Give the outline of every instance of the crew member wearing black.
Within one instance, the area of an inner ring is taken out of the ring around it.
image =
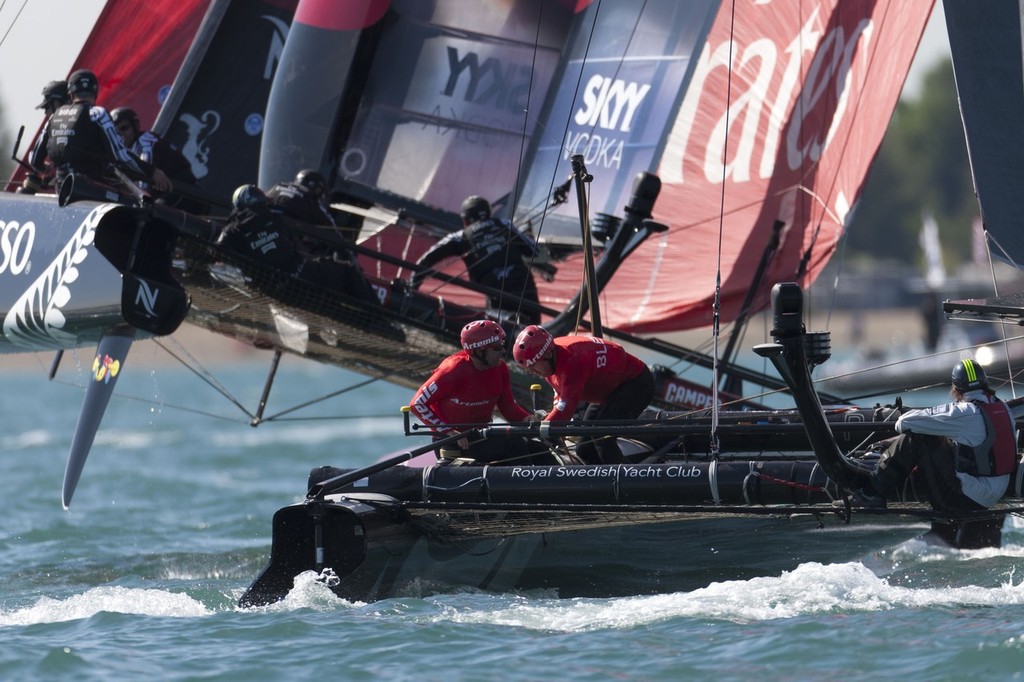
[[[26,194],[34,194],[44,189],[51,190],[55,172],[51,164],[47,164],[47,151],[43,135],[39,135],[29,157],[29,164],[35,169],[42,169],[41,172],[32,172],[28,173],[17,191]],[[35,108],[42,109],[48,120],[57,109],[70,101],[66,80],[50,81],[42,90],[43,102]]]
[[[339,261],[329,257],[310,257],[293,238],[287,218],[270,205],[264,192],[254,185],[243,185],[236,190],[233,197],[234,208],[216,242],[251,260],[268,265],[284,273],[320,286],[338,291],[357,299],[378,304],[379,300],[374,294],[357,264]]]
[[[67,82],[71,102],[58,108],[50,118],[43,135],[48,155],[56,167],[57,187],[70,173],[79,173],[108,184],[119,184],[114,169],[121,169],[134,180],[148,180],[157,191],[165,192],[171,189],[170,181],[162,171],[134,158],[129,154],[107,110],[95,104],[99,89],[97,77],[92,71],[82,69],[72,73]]]
[[[169,178],[191,184],[197,183],[190,162],[170,143],[150,130],[143,130],[137,113],[129,107],[117,107],[110,113],[117,130],[129,151],[144,161],[163,171]]]
[[[196,185],[196,178],[192,170],[191,164],[174,146],[152,131],[143,130],[137,113],[129,107],[117,107],[110,113],[116,128],[129,152],[139,159],[161,170],[173,181],[190,185]],[[160,195],[161,202],[193,213],[201,213],[208,207],[203,203],[185,198],[176,192]],[[150,190],[147,182],[138,183],[142,189]]]
[[[266,192],[267,199],[271,205],[281,210],[284,214],[308,224],[335,227],[336,223],[327,204],[328,187],[325,179],[321,173],[310,169],[305,169],[298,172],[294,181],[277,183]]]
[[[267,199],[272,208],[280,213],[305,225],[330,228],[331,236],[336,237],[347,243],[350,239],[338,230],[327,202],[328,191],[327,182],[322,174],[312,169],[305,169],[298,172],[293,181],[277,183],[266,192]],[[317,231],[302,232],[300,227],[293,236],[308,255],[319,256],[330,256],[340,261],[355,264],[356,259],[353,253],[336,239],[327,240]]]
[[[488,295],[488,307],[519,315],[520,324],[539,324],[539,301],[536,284],[530,270],[530,264],[539,254],[539,247],[533,239],[516,229],[509,223],[492,217],[490,203],[480,196],[470,196],[461,205],[462,230],[447,235],[420,257],[417,262],[417,270],[410,283],[413,288],[418,288],[426,276],[432,273],[431,267],[449,257],[460,256],[466,264],[470,281],[498,290],[500,294]],[[533,305],[522,306],[520,299]]]

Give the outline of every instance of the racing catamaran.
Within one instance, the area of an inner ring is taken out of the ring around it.
[[[671,359],[660,372],[655,409],[635,424],[573,424],[520,435],[554,441],[547,464],[434,467],[432,442],[359,471],[314,471],[306,500],[276,515],[271,564],[242,599],[248,605],[280,599],[298,573],[313,569],[344,596],[363,599],[394,595],[412,580],[448,575],[488,589],[554,585],[564,594],[630,590],[634,581],[612,571],[603,578],[598,554],[623,543],[627,573],[649,589],[670,587],[705,564],[682,559],[673,543],[725,524],[731,541],[750,542],[755,526],[793,530],[793,519],[809,520],[808,529],[836,516],[829,505],[871,465],[870,443],[887,435],[900,406],[862,408],[814,391],[808,373],[827,358],[828,339],[793,326],[795,291],[810,285],[836,249],[899,94],[933,1],[756,3],[521,0],[469,5],[456,1],[218,1],[178,4],[196,32],[153,126],[190,158],[210,213],[191,214],[76,176],[52,196],[3,195],[0,215],[11,234],[9,267],[0,270],[0,303],[5,311],[3,351],[99,347],[66,473],[62,500],[67,507],[133,338],[168,335],[185,322],[264,348],[339,366],[414,388],[457,346],[458,331],[467,321],[488,315],[515,330],[514,315],[485,309],[483,292],[454,262],[417,292],[406,285],[418,255],[458,225],[457,207],[468,193],[488,197],[499,213],[539,240],[558,275],[539,283],[539,311],[554,334],[580,329],[629,341]],[[329,178],[339,229],[296,226],[308,237],[355,251],[379,301],[361,301],[248,260],[214,243],[234,187],[253,181],[266,188],[309,167]],[[774,282],[784,282],[771,343],[764,349],[783,379],[743,369],[733,362],[748,316],[768,306]],[[939,519],[909,496],[885,521],[904,532],[931,518],[936,535],[955,537],[943,528],[976,528],[958,543],[996,542],[1004,508],[983,519]],[[586,467],[573,462],[572,440],[599,434],[631,440],[630,465]],[[711,325],[715,352],[697,353],[648,335]],[[156,9],[112,1],[99,25],[130,29],[132,15]],[[106,90],[102,71],[100,103],[139,105],[149,86]],[[798,409],[769,409],[747,390],[791,390]],[[678,375],[692,366],[710,371],[711,379],[696,382]],[[529,377],[515,371],[518,396],[529,401]],[[716,348],[722,324],[734,327],[724,353]],[[524,426],[479,425],[482,437],[495,428],[516,433]],[[835,544],[845,554],[862,546],[847,539]],[[816,538],[798,544],[808,550],[827,545]],[[786,548],[785,562],[811,553]]]

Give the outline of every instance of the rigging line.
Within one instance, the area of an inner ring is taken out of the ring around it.
[[[839,217],[820,196],[808,189],[808,194],[814,197],[825,210],[827,215],[833,219],[842,230],[843,239],[845,238],[848,231],[845,219],[841,221]],[[866,99],[861,92],[861,96],[856,98],[854,109],[851,113],[851,127],[859,117],[862,105]],[[879,43],[876,41],[873,45],[868,57],[868,63],[865,69],[869,73],[879,57],[879,50],[874,46]],[[807,259],[809,260],[812,248],[816,243],[821,227],[820,221],[815,230],[814,235],[806,252]],[[853,136],[848,135],[842,143],[842,153],[838,154],[840,159],[846,158],[846,150],[853,141]],[[839,179],[839,172],[837,171],[831,178],[829,189],[830,192],[834,191]],[[885,7],[885,14],[880,22],[882,26],[888,25],[886,19],[893,5],[890,4]],[[801,31],[799,36],[801,53],[801,60],[803,53],[803,32]],[[839,274],[838,272],[834,282],[834,292],[838,287],[838,282]],[[830,322],[832,309],[830,308],[826,322]],[[836,168],[841,169],[843,165],[841,162]],[[830,94],[838,98],[838,94],[834,92]],[[835,296],[833,296],[833,301],[830,305],[834,306]],[[800,106],[803,106],[803,101],[800,97]]]
[[[255,416],[249,410],[222,385],[216,381],[215,377],[201,366],[195,358],[189,355],[190,360],[196,364],[192,365],[172,350],[166,346],[160,338],[153,338],[154,342],[168,353],[172,357],[210,386],[238,408],[244,414],[251,419]],[[187,354],[189,352],[183,350]]]
[[[1013,370],[1008,344],[1005,327],[999,324],[1000,333],[1007,370],[1010,376],[1010,385],[1011,395],[1016,399],[1016,385],[1014,381]],[[989,239],[985,238],[986,251],[991,277],[994,296],[999,296],[999,291]],[[986,237],[989,237],[989,231],[983,227]],[[992,237],[992,242],[1001,247]]]
[[[363,381],[357,383],[350,386],[298,404],[269,416],[263,418],[261,421],[273,421],[279,418],[296,411],[310,406],[367,386],[392,375],[383,375],[378,377],[371,377]]]
[[[518,199],[517,193],[521,183],[521,175],[525,153],[526,141],[530,115],[532,108],[532,99],[542,21],[545,3],[541,2],[538,8],[537,18],[535,24],[535,35],[530,72],[528,81],[526,109],[522,121],[519,156],[515,183],[513,187],[509,204],[514,209]],[[528,277],[519,293],[519,302],[515,311],[515,321],[520,320],[522,313],[522,303],[528,279],[532,276],[532,268],[536,255],[536,251],[531,254],[527,265]],[[505,268],[508,268],[513,239],[514,235],[510,231],[507,235],[505,253]],[[501,281],[499,302],[504,302],[505,277]],[[534,239],[539,239],[544,226],[543,215]],[[512,230],[517,229],[512,221],[514,211],[509,211],[509,225]],[[517,247],[516,257],[522,260]]]
[[[613,80],[618,81],[625,61],[629,54],[637,37],[638,28],[647,6],[647,0],[643,0],[635,10],[634,21],[630,29],[628,39],[621,55],[616,62],[613,74]],[[597,282],[587,282],[589,273],[593,272],[592,268],[584,267],[583,271],[584,279],[590,292],[599,299],[605,299],[590,301],[593,307],[599,305],[604,306],[608,303],[607,298],[608,291],[596,290]],[[590,212],[592,205],[592,194],[593,188],[591,183],[586,183],[586,190],[587,194],[586,205]],[[590,135],[592,140],[594,131],[598,126],[596,118],[590,129]],[[584,259],[592,259],[592,253],[584,253]],[[578,325],[582,323],[582,314],[577,321]],[[591,311],[592,320],[595,313]],[[589,222],[586,228],[591,229]],[[580,88],[577,84],[577,94]],[[579,311],[582,313],[582,305]]]
[[[191,366],[173,351],[165,346],[160,339],[152,339],[162,349],[208,384],[237,407],[251,420],[254,416],[218,382],[215,377],[198,362],[178,341],[174,341],[199,369]],[[364,387],[382,379],[383,377],[372,377],[351,386],[299,404],[281,411],[271,416],[262,418],[261,422],[272,421],[282,416],[357,389]],[[207,416],[229,420],[228,418],[214,414],[171,404],[138,397],[122,396],[144,402],[166,406],[175,409],[202,414]],[[340,419],[348,417],[336,417]]]
[[[2,46],[18,21],[22,12],[23,12],[28,3],[28,0],[24,0],[21,6],[18,10],[7,29],[4,33],[2,37],[0,37],[0,46]],[[6,4],[6,0],[4,0],[0,5],[0,12]]]
[[[831,320],[832,315],[836,308],[838,303],[839,280],[842,278],[845,261],[845,248],[848,242],[848,230],[844,229],[840,238],[837,269],[832,284],[831,295],[827,310],[825,324],[824,326],[826,331],[830,330]]]
[[[241,419],[194,408],[179,404],[167,402],[134,394],[115,392],[113,397],[130,402],[152,405],[171,410],[198,415],[231,423],[251,425],[251,419]],[[287,422],[329,420],[347,420],[371,418],[392,418],[393,414],[376,414],[374,415],[353,415],[319,416],[283,419],[278,421]],[[84,386],[61,380],[61,384],[84,389]],[[270,421],[268,418],[261,421]]]
[[[1023,270],[1022,266],[1015,261],[996,239],[993,233],[985,229],[985,235],[991,242],[997,246],[1003,258],[1017,270]]]
[[[735,19],[736,9],[735,0],[732,0],[730,19],[727,80],[726,85],[726,102],[724,122],[724,135],[722,145],[722,176],[720,198],[718,243],[717,247],[715,288],[712,306],[713,317],[712,332],[713,343],[712,364],[712,407],[711,446],[713,454],[717,457],[718,451],[718,431],[719,411],[718,400],[719,368],[718,364],[721,308],[722,262],[724,231],[725,197],[728,168],[728,145],[730,125],[733,51],[735,39]]]
[[[574,90],[574,101],[579,92],[584,70],[581,64],[585,64],[589,55],[594,35],[594,31],[601,11],[601,0],[598,0],[594,12],[594,16],[587,39],[586,46],[583,53]],[[570,149],[567,148],[565,143],[568,138],[568,131],[572,117],[570,116],[565,121],[558,143],[566,157],[564,158],[570,158],[572,154]],[[559,173],[557,163],[551,171],[549,187],[555,187],[555,177]],[[537,233],[537,237],[539,238],[547,212],[542,214],[541,225]],[[547,128],[538,123],[543,128],[547,133]]]
[[[945,350],[937,351],[932,353],[894,361],[877,365],[871,367],[835,375],[824,377],[814,381],[817,383],[855,376],[878,370],[893,367],[912,362],[948,355],[958,354],[967,351],[972,351],[979,345],[985,344],[974,344]],[[1014,341],[1024,339],[1024,334],[1016,336],[1008,337],[1005,341]]]
[[[566,120],[560,135],[556,138],[551,137],[549,129],[542,120],[538,119],[537,124],[538,129],[544,132],[543,137],[561,148],[565,158],[570,158],[573,152],[564,144],[568,138],[568,131],[572,117],[571,115]],[[588,35],[586,46],[581,59],[577,60],[582,64],[586,64],[590,51],[596,25],[601,9],[601,0],[597,0],[592,6],[596,7],[593,14],[593,20]],[[580,66],[574,91],[573,104],[580,90],[584,69]],[[539,207],[540,201],[536,207],[530,207],[541,215],[541,230],[548,213],[548,207]],[[551,172],[549,187],[555,187],[555,177],[559,174],[558,165],[556,163]],[[566,56],[566,62],[571,62]],[[570,181],[573,175],[569,174]]]
[[[601,2],[598,0],[582,58],[579,60],[581,64],[585,64],[590,53],[595,31],[601,11]],[[572,150],[566,146],[571,116],[566,121],[558,142],[566,157],[572,156]],[[635,37],[639,23],[647,2],[644,0],[635,15],[634,23],[630,31],[627,49]],[[540,225],[535,236],[539,243],[544,222],[549,213],[549,208],[536,209],[540,214]],[[584,70],[581,66],[578,73],[574,93],[579,94]],[[550,186],[554,187],[554,180],[558,173],[557,164],[552,170],[550,182]],[[537,127],[547,133],[547,128],[542,121],[537,121]],[[615,72],[617,76],[622,67],[622,59],[619,59]],[[597,124],[593,123],[590,130],[595,129]],[[578,327],[582,318],[576,322]]]

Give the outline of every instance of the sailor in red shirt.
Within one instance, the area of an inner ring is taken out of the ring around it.
[[[460,333],[463,350],[446,358],[416,393],[410,404],[413,413],[424,423],[440,435],[451,435],[470,426],[490,423],[495,409],[510,423],[534,419],[534,415],[521,407],[513,397],[509,370],[503,361],[505,333],[501,326],[490,320],[479,320],[467,324]],[[521,438],[493,437],[470,443],[468,438],[458,441],[461,451],[455,457],[469,457],[482,462],[495,462],[510,460],[509,464],[524,464],[514,459],[527,455],[526,442]]]
[[[583,416],[584,420],[635,419],[650,404],[654,393],[654,378],[645,363],[629,353],[619,344],[600,338],[585,336],[570,336],[555,338],[544,328],[533,324],[522,331],[514,344],[513,353],[517,363],[533,374],[545,378],[555,391],[553,410],[546,416],[546,421],[568,421],[581,401],[590,403]],[[576,453],[588,463],[619,463],[625,460],[614,437],[599,438],[592,444],[580,444]]]

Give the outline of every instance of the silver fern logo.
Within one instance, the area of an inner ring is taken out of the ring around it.
[[[106,204],[96,208],[88,214],[64,247],[49,265],[12,306],[4,320],[3,327],[4,336],[14,345],[28,347],[50,346],[55,347],[64,347],[75,341],[75,335],[65,331],[66,318],[63,310],[71,300],[72,295],[70,286],[79,278],[79,268],[87,257],[95,236],[95,229],[106,212],[116,205]]]

